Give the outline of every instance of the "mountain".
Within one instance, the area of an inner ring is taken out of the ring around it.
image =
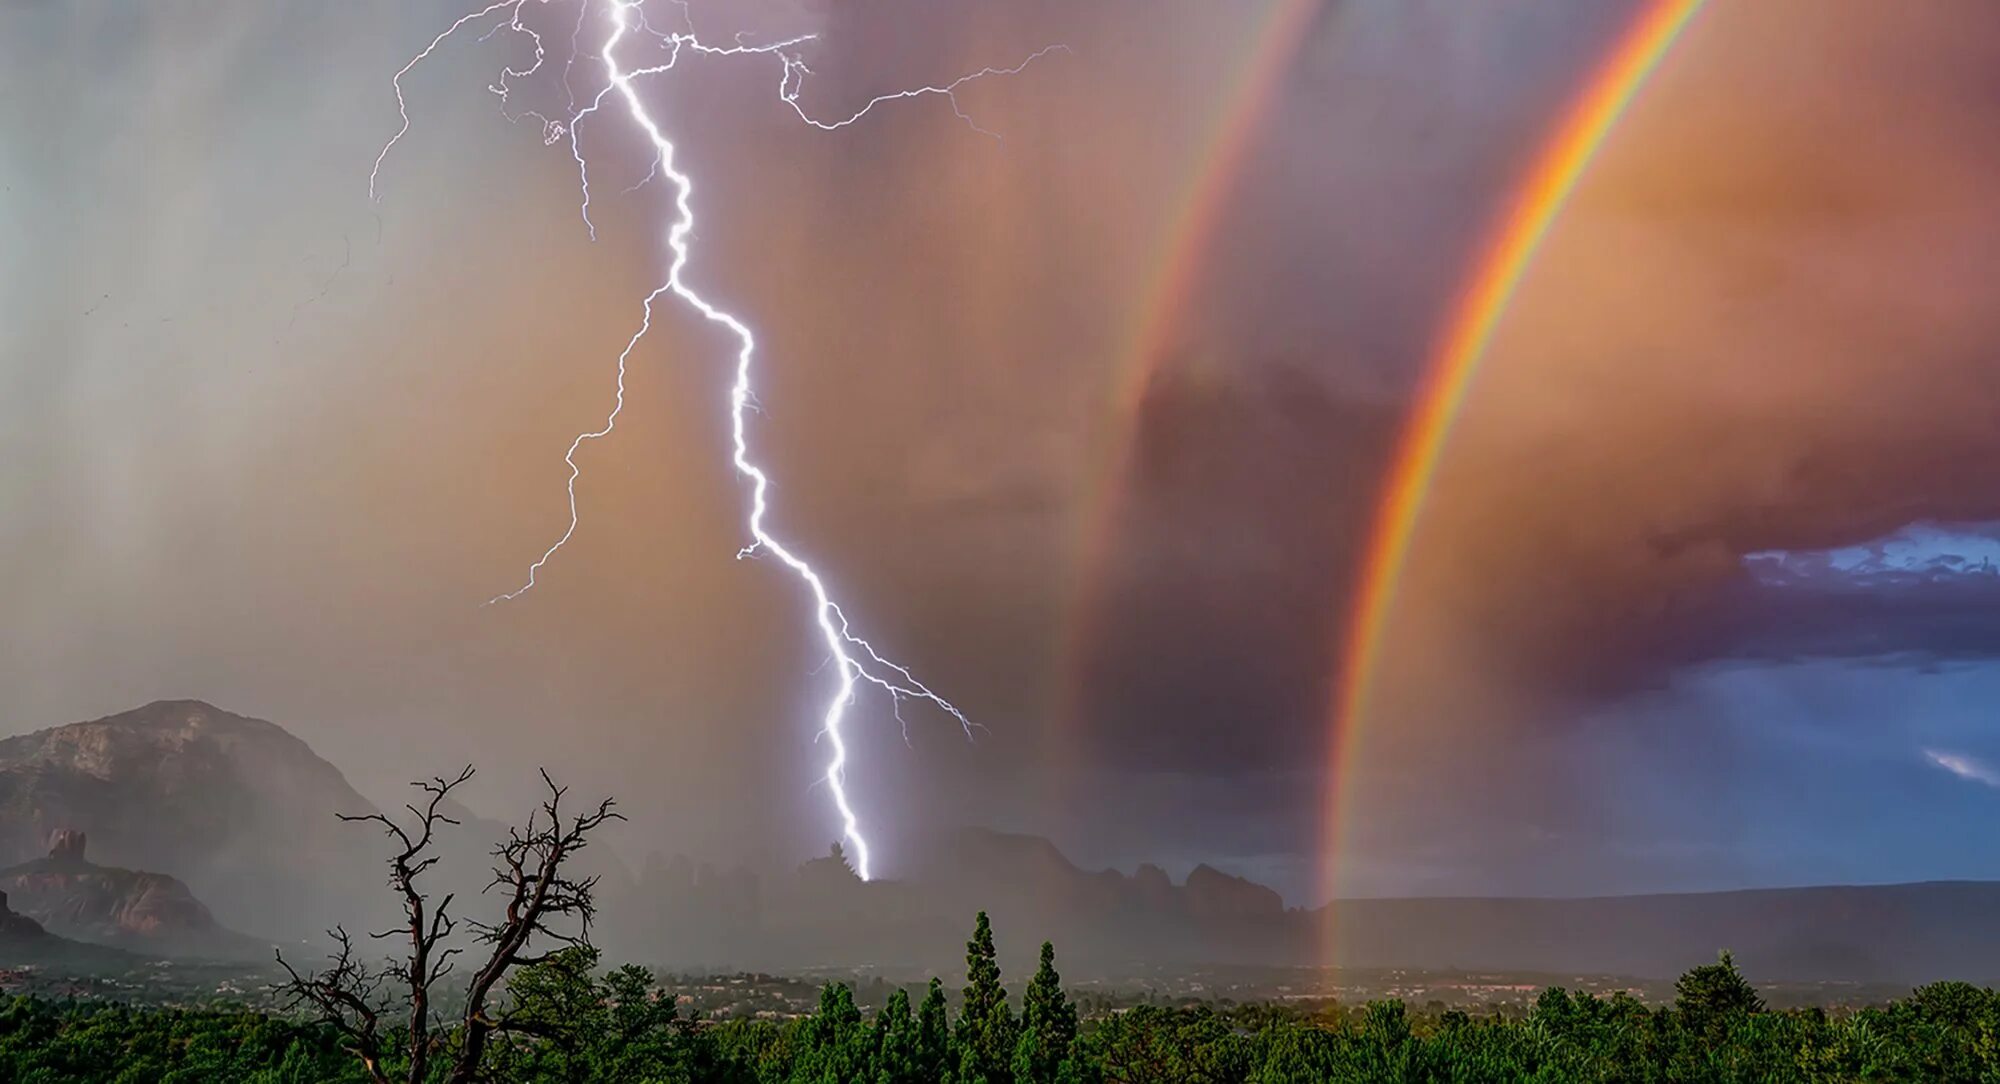
[[[1668,979],[1728,948],[1749,973],[1768,981],[1922,982],[1947,977],[1988,983],[2000,978],[2000,883],[1970,881],[1868,886],[1837,886],[1584,898],[1420,898],[1344,900],[1313,910],[1286,909],[1275,891],[1201,865],[1177,886],[1158,867],[1140,866],[1134,875],[1079,870],[1046,839],[968,830],[948,842],[920,880],[932,884],[931,896],[954,903],[962,916],[981,906],[1035,940],[1054,935],[1067,953],[1093,965],[1236,963],[1311,965],[1331,961],[1347,967],[1596,974]]]
[[[746,874],[686,873],[687,866],[651,864],[636,899],[618,905],[669,918],[620,950],[669,964],[745,966],[777,971],[807,967],[871,967],[954,974],[954,952],[977,910],[990,912],[1008,969],[1032,966],[1033,950],[1044,937],[1057,943],[1071,977],[1128,977],[1164,968],[1235,964],[1269,966],[1626,976],[1666,980],[1728,948],[1758,981],[1913,983],[1953,977],[1988,984],[2000,978],[2000,882],[1951,882],[1585,898],[1424,898],[1343,900],[1319,909],[1286,909],[1275,891],[1204,865],[1177,883],[1159,866],[1141,865],[1133,873],[1079,868],[1046,838],[973,829],[941,839],[907,879],[863,883],[836,853],[807,863],[791,875],[762,882]]]
[[[86,833],[108,867],[164,871],[180,879],[228,925],[279,934],[312,932],[336,921],[355,921],[354,900],[379,895],[380,861],[370,834],[340,823],[334,813],[368,813],[375,808],[302,741],[270,722],[237,715],[198,701],[158,701],[135,710],[0,740],[0,862],[19,863],[39,858],[54,829],[67,828]]]
[[[51,934],[38,922],[11,909],[7,895],[0,891],[0,968],[31,967],[55,967],[77,971],[116,968],[125,969],[139,962],[139,957],[113,948],[79,942]]]
[[[940,891],[974,900],[1010,901],[1052,919],[1079,918],[1095,914],[1115,915],[1157,924],[1267,922],[1281,919],[1286,911],[1280,896],[1271,889],[1201,864],[1195,867],[1182,884],[1176,885],[1161,867],[1142,863],[1130,877],[1114,870],[1086,872],[1070,861],[1050,840],[1039,837],[968,827],[939,843],[913,879]]]
[[[974,912],[986,910],[1004,933],[1000,948],[1007,967],[1031,966],[1042,938],[1061,945],[1066,967],[1081,973],[1124,969],[1135,963],[1289,959],[1299,963],[1296,918],[1273,890],[1207,866],[1198,866],[1178,885],[1159,866],[1142,866],[1134,873],[1082,870],[1046,838],[967,828],[935,841],[906,879],[862,882],[837,847],[785,876],[763,880],[741,871],[724,872],[680,862],[648,862],[634,890],[606,902],[606,934],[614,951],[684,968],[749,967],[775,971],[860,965],[950,973]]]
[[[1135,969],[1209,964],[1304,965],[1670,977],[1726,948],[1759,980],[1900,982],[1939,979],[2000,980],[2000,882],[1950,882],[1569,899],[1349,899],[1315,910],[1288,909],[1271,889],[1203,864],[1178,882],[1157,865],[1125,872],[1081,869],[1046,838],[973,829],[944,836],[911,858],[906,879],[862,883],[837,851],[777,878],[656,860],[635,878],[595,847],[609,954],[657,963],[792,970],[810,966],[915,967],[949,975],[974,911],[991,913],[1010,969],[1027,965],[1044,937],[1061,947],[1067,973],[1131,975]],[[278,726],[193,701],[162,701],[125,713],[0,740],[0,863],[0,887],[56,929],[164,953],[185,944],[240,945],[231,928],[279,936],[313,936],[334,923],[371,930],[395,905],[383,886],[383,842],[376,827],[341,824],[333,814],[374,812],[337,769]],[[457,891],[473,913],[487,849],[503,829],[452,807],[465,823],[447,836],[433,891]],[[56,935],[21,915],[0,912],[0,951],[9,943]],[[83,858],[85,832],[98,865]]]
[[[167,875],[97,865],[86,860],[86,834],[70,829],[56,830],[48,855],[0,871],[0,886],[16,909],[55,933],[78,940],[126,948],[151,956],[190,956],[220,958],[265,959],[271,950],[269,944],[222,927],[182,881]]]

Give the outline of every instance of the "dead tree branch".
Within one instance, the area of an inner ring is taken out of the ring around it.
[[[344,1048],[357,1057],[375,1084],[391,1084],[382,1066],[384,1047],[379,1024],[387,1006],[382,989],[387,976],[354,959],[352,938],[342,927],[327,931],[337,946],[329,956],[329,967],[301,974],[278,951],[277,961],[290,977],[278,989],[288,996],[288,1009],[310,1006],[315,1016],[341,1034]]]
[[[548,954],[528,951],[537,940],[566,946],[587,945],[590,925],[595,916],[594,892],[598,877],[571,877],[562,865],[587,846],[589,835],[611,820],[623,820],[609,797],[585,812],[566,815],[562,805],[568,789],[558,785],[543,771],[540,776],[549,794],[524,826],[510,829],[509,838],[493,851],[496,861],[488,891],[499,890],[506,900],[502,919],[495,923],[471,922],[481,941],[491,947],[488,957],[471,979],[460,1035],[457,1061],[447,1080],[450,1084],[469,1084],[476,1079],[490,1036],[497,1031],[520,1030],[505,1011],[489,1012],[495,988],[511,970],[543,961]],[[574,930],[554,925],[574,922]]]
[[[353,941],[343,927],[329,932],[337,946],[326,969],[301,974],[278,954],[289,979],[277,986],[294,1008],[305,1007],[338,1032],[376,1084],[390,1084],[385,1060],[390,1053],[402,1054],[408,1084],[425,1084],[449,1058],[448,1083],[465,1084],[481,1080],[490,1038],[497,1033],[547,1037],[544,1024],[515,1017],[504,1005],[503,984],[512,970],[542,962],[561,947],[588,946],[598,877],[570,875],[564,865],[587,846],[590,835],[610,821],[624,819],[609,797],[582,812],[565,811],[566,789],[541,772],[547,795],[524,825],[510,828],[507,839],[493,850],[492,879],[487,888],[505,900],[499,921],[464,920],[487,950],[484,961],[469,979],[465,1010],[452,1029],[433,1010],[437,984],[452,972],[463,948],[448,943],[461,921],[450,912],[455,898],[447,893],[434,905],[421,880],[441,860],[435,850],[438,827],[461,823],[447,812],[449,795],[475,774],[469,765],[453,778],[437,777],[413,784],[425,797],[404,807],[412,819],[406,824],[387,814],[339,815],[344,822],[377,824],[393,845],[387,883],[400,897],[404,922],[369,937],[406,944],[408,954],[377,969],[355,959]],[[408,1014],[401,1050],[394,1050],[383,1025],[392,1007],[392,989],[406,999]]]

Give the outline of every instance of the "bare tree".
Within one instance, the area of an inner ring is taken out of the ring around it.
[[[448,1028],[434,1010],[434,993],[464,949],[447,943],[460,922],[451,913],[454,896],[446,893],[434,906],[420,879],[440,861],[435,849],[437,827],[459,824],[443,807],[451,792],[474,776],[470,765],[454,777],[413,783],[428,798],[405,806],[415,822],[408,828],[385,814],[341,815],[342,821],[378,823],[397,848],[389,859],[389,886],[401,896],[405,923],[369,936],[406,943],[408,955],[377,968],[355,958],[353,942],[343,927],[329,931],[337,946],[324,970],[301,974],[278,954],[290,979],[278,986],[295,1007],[307,1007],[338,1031],[377,1084],[390,1084],[384,1062],[390,1040],[382,1028],[399,990],[408,1007],[406,1031],[400,1038],[409,1084],[428,1080],[434,1060],[451,1064],[445,1078],[452,1084],[480,1081],[490,1038],[496,1034],[546,1035],[546,1026],[518,1019],[505,1007],[502,983],[512,970],[547,960],[550,951],[532,951],[537,945],[588,946],[597,877],[569,876],[563,865],[587,845],[590,834],[611,820],[623,820],[609,797],[581,813],[564,813],[566,789],[541,772],[547,794],[536,811],[492,851],[496,862],[487,889],[505,897],[504,913],[495,923],[466,919],[487,954],[470,979],[462,1016]]]
[[[488,890],[500,889],[507,897],[503,918],[497,923],[472,922],[481,941],[490,947],[487,958],[471,979],[459,1037],[458,1055],[447,1079],[450,1084],[465,1084],[478,1079],[490,1036],[496,1033],[538,1031],[505,1011],[488,1013],[495,988],[510,970],[544,961],[548,953],[530,955],[527,950],[537,938],[567,946],[588,946],[589,927],[595,916],[594,894],[598,876],[575,878],[563,873],[562,864],[587,845],[588,835],[612,819],[623,820],[609,797],[600,801],[594,809],[565,816],[562,806],[566,791],[542,771],[540,776],[549,794],[523,827],[509,828],[509,839],[495,848],[496,863]],[[569,933],[550,926],[551,920],[576,921],[576,932]]]
[[[326,968],[302,975],[278,952],[278,962],[291,977],[277,988],[289,996],[291,1009],[309,1005],[318,1017],[341,1033],[344,1047],[359,1059],[375,1084],[391,1084],[382,1064],[385,1049],[379,1024],[388,1004],[382,988],[387,976],[354,958],[352,939],[342,926],[327,932],[337,943]]]

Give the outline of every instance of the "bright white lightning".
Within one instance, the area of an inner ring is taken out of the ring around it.
[[[409,129],[411,124],[400,80],[428,57],[444,42],[464,26],[496,12],[512,8],[516,16],[525,0],[496,0],[482,9],[462,16],[437,36],[392,77],[392,86],[396,97],[401,126],[380,151],[371,171],[369,181],[370,201],[379,202],[378,177],[383,161]]]
[[[856,123],[881,103],[932,95],[946,97],[955,115],[977,132],[999,139],[963,111],[955,92],[967,83],[987,76],[1016,74],[1041,57],[1064,46],[1045,47],[1011,68],[985,68],[947,83],[876,96],[848,117],[828,121],[810,115],[798,101],[808,68],[799,55],[785,51],[813,39],[807,36],[761,45],[712,46],[692,33],[662,33],[646,23],[641,0],[608,0],[611,29],[600,51],[608,82],[585,109],[577,110],[568,79],[590,0],[581,0],[563,80],[571,111],[566,125],[529,112],[543,123],[545,144],[567,136],[579,173],[582,216],[594,240],[587,162],[578,139],[578,127],[615,90],[655,151],[652,171],[628,192],[661,175],[674,186],[675,217],[665,236],[671,256],[666,282],[644,297],[642,322],[617,359],[616,401],[601,428],[577,435],[566,452],[569,523],[562,535],[531,565],[524,585],[488,602],[514,600],[535,586],[538,571],[573,537],[579,522],[575,486],[581,471],[574,457],[584,442],[609,436],[623,408],[627,367],[632,352],[650,330],[655,300],[670,292],[710,322],[725,328],[737,341],[735,376],[730,392],[732,465],[751,485],[751,509],[746,523],[753,541],[737,554],[739,559],[767,551],[796,576],[812,596],[814,621],[840,678],[824,713],[822,730],[833,750],[824,774],[861,879],[870,878],[869,848],[845,789],[847,750],[841,727],[861,681],[886,690],[900,724],[902,699],[923,699],[953,717],[970,736],[972,724],[962,711],[854,633],[816,569],[767,530],[769,476],[750,456],[746,416],[756,408],[752,377],[757,342],[751,327],[689,287],[683,276],[690,254],[688,238],[694,227],[692,179],[675,165],[675,146],[655,121],[633,85],[636,78],[671,70],[683,49],[706,56],[775,55],[781,62],[777,96],[807,124],[829,132]],[[521,23],[521,9],[530,0],[499,0],[456,21],[397,73],[393,80],[402,126],[385,145],[369,177],[372,200],[383,159],[410,127],[399,80],[462,26],[503,10],[512,16],[488,33],[509,29],[533,39],[535,64],[525,70],[504,69],[493,91],[507,104],[510,77],[522,78],[540,69],[545,55],[541,37]],[[665,63],[625,70],[617,60],[617,47],[632,30],[635,17],[640,31],[653,37],[669,52]]]

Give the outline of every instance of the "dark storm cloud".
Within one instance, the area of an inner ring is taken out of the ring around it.
[[[1095,755],[1142,770],[1166,769],[1228,776],[1313,760],[1323,741],[1328,658],[1356,542],[1351,526],[1363,516],[1396,414],[1383,406],[1339,398],[1311,371],[1271,361],[1242,371],[1201,372],[1198,366],[1177,366],[1145,403],[1132,479],[1136,502],[1120,533],[1102,605],[1112,617],[1083,674],[1088,693],[1081,711]]]
[[[1899,664],[1970,662],[2000,658],[2000,573],[1985,554],[1946,551],[1930,552],[1913,561],[1884,561],[1878,553],[1857,563],[1824,553],[1751,555],[1745,562],[1751,574],[1728,603],[1735,627],[1727,641],[1739,657],[1794,661],[1814,658],[1891,660]],[[1958,539],[1989,551],[1993,544],[1990,534],[1967,532]]]

